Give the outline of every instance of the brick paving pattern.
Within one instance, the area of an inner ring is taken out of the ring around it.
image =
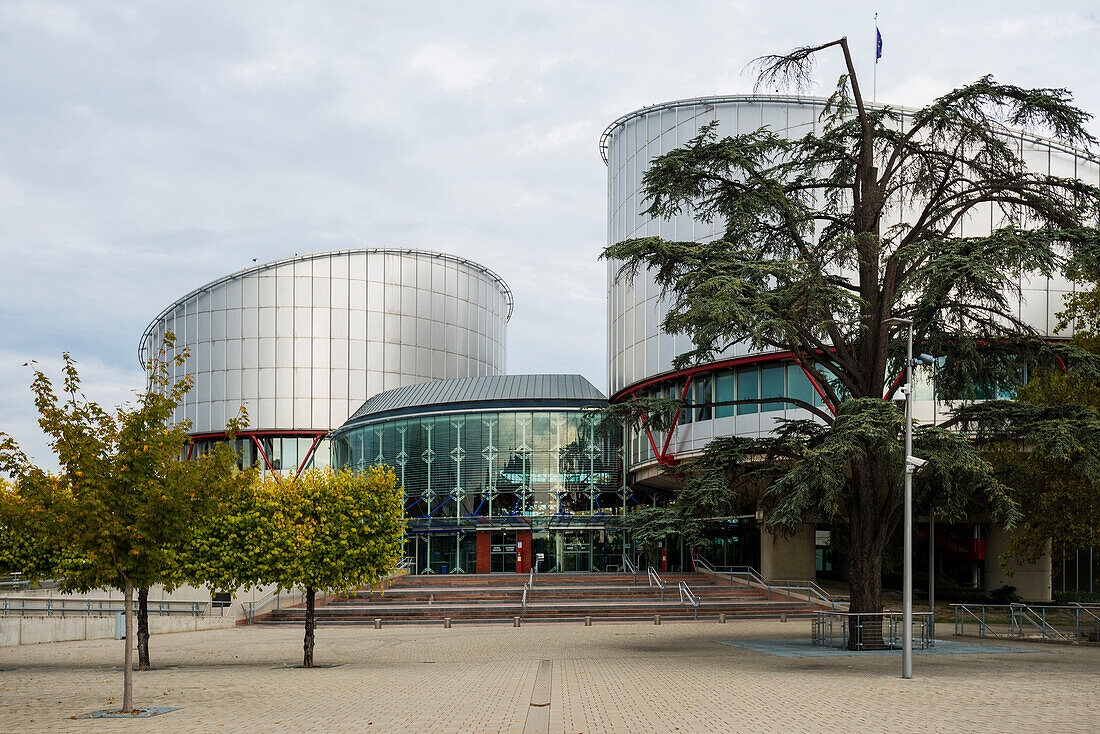
[[[503,626],[320,627],[316,661],[336,666],[311,670],[288,668],[301,660],[301,629],[257,627],[155,636],[152,640],[153,663],[160,669],[134,675],[137,706],[183,707],[160,717],[136,720],[70,720],[69,716],[116,705],[121,692],[121,642],[102,640],[0,648],[0,732],[505,732],[544,731],[595,734],[606,732],[844,732],[919,731],[942,732],[1095,732],[1100,730],[1100,647],[1026,644],[1034,653],[915,656],[913,681],[901,681],[897,656],[785,658],[718,643],[714,640],[809,637],[807,622],[742,621],[735,623],[624,624]],[[551,660],[549,708],[531,707],[542,659]]]

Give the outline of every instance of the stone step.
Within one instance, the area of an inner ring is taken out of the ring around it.
[[[521,604],[485,604],[481,605],[458,605],[359,607],[335,610],[325,607],[317,609],[317,621],[343,620],[404,619],[501,619],[524,615]],[[570,618],[619,616],[640,618],[660,614],[695,614],[692,606],[669,602],[657,603],[587,604],[528,604],[525,616],[529,618],[547,618],[566,617]],[[769,602],[700,603],[699,613],[713,615],[724,613],[731,616],[791,613],[808,613],[815,608],[808,604],[781,604]],[[265,621],[304,621],[305,611],[296,609],[275,611],[265,616]]]
[[[317,625],[356,624],[371,625],[376,618],[385,622],[441,622],[445,617],[457,621],[507,621],[520,616],[529,621],[582,620],[585,616],[603,620],[652,620],[656,613],[664,619],[695,619],[695,610],[689,606],[634,609],[611,608],[533,609],[529,606],[525,616],[518,607],[477,610],[418,610],[397,614],[372,613],[326,617],[317,616]],[[784,614],[791,618],[809,618],[814,610],[808,606],[786,605],[755,605],[736,609],[701,606],[698,611],[698,619],[716,619],[721,612],[731,621],[742,619],[774,618]],[[304,615],[268,615],[258,623],[304,625]]]
[[[384,602],[396,600],[407,602],[434,602],[515,598],[522,595],[522,588],[497,589],[485,588],[453,589],[432,588],[428,589],[392,589],[383,594],[359,592],[344,600],[330,601],[329,605],[370,602]],[[611,599],[660,598],[660,589],[643,587],[598,587],[594,588],[574,587],[536,587],[528,593],[540,599]],[[738,589],[693,587],[692,591],[700,598],[766,598],[767,594],[762,590],[748,588]],[[678,588],[666,588],[665,595],[678,594]]]

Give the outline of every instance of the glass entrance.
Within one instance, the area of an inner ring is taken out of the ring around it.
[[[591,533],[587,531],[563,531],[563,571],[592,571],[592,563],[590,537]]]
[[[507,572],[516,573],[517,569],[517,534],[513,532],[492,532],[490,540],[490,571],[495,573],[500,572]]]

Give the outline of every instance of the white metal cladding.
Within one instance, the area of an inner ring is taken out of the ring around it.
[[[506,369],[506,327],[513,305],[512,294],[500,276],[475,263],[450,255],[425,251],[381,248],[333,251],[304,255],[250,268],[209,283],[173,303],[150,324],[140,341],[139,358],[144,366],[167,330],[191,353],[175,377],[191,376],[196,383],[175,417],[190,419],[193,433],[218,432],[243,404],[247,405],[252,430],[327,430],[341,425],[366,399],[383,391],[428,380],[503,374]]]
[[[609,126],[600,140],[600,150],[609,170],[608,242],[613,243],[632,238],[657,235],[670,240],[704,241],[721,235],[721,224],[696,221],[687,213],[664,221],[646,216],[642,178],[652,159],[688,143],[704,124],[718,120],[718,135],[747,133],[766,125],[777,134],[797,139],[818,128],[823,99],[787,96],[747,95],[687,99],[656,105],[624,115]],[[651,277],[642,273],[633,284],[613,280],[618,263],[608,262],[608,314],[609,396],[642,381],[671,371],[674,357],[692,348],[686,336],[664,334],[659,326],[667,310]],[[1095,158],[1037,136],[1005,130],[1030,169],[1100,184],[1100,169]],[[1020,317],[1046,335],[1062,336],[1053,331],[1066,294],[1072,292],[1073,284],[1060,277],[1049,278],[1026,274],[1021,277],[1022,293],[1016,308]],[[775,417],[805,416],[803,411],[781,409],[760,415],[741,416],[723,421],[702,421],[679,429],[669,450],[689,451],[699,449],[715,435],[769,432]],[[959,225],[959,235],[987,234],[995,223],[993,207],[987,206]],[[724,359],[752,354],[747,345],[737,344],[720,356]],[[644,436],[633,441],[639,457],[649,451]]]

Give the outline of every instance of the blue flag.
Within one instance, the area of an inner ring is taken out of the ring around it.
[[[881,58],[882,54],[882,38],[881,33],[876,26],[876,63]]]

